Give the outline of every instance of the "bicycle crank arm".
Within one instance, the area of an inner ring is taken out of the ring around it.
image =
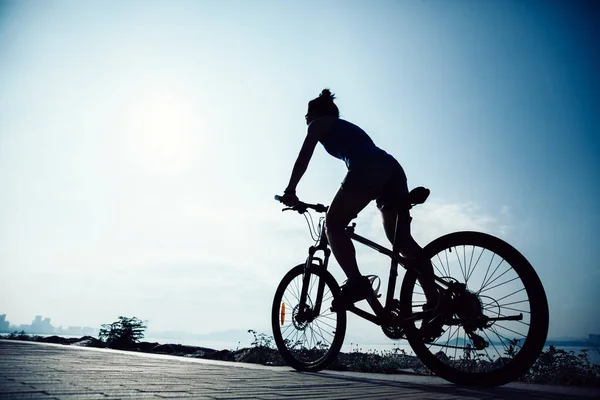
[[[385,325],[399,327],[403,325],[408,319],[403,318],[399,316],[393,316],[387,313],[382,309],[379,314],[372,314],[353,305],[346,310],[349,312],[351,312],[358,316],[371,322],[379,326]]]

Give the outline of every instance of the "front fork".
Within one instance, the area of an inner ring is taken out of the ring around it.
[[[317,289],[317,295],[314,300],[314,307],[311,311],[309,303],[307,305],[308,291],[310,286],[311,270],[314,262],[318,262],[320,268],[324,268],[326,271],[331,251],[323,241],[317,246],[311,246],[309,249],[309,253],[305,263],[304,273],[303,278],[299,304],[299,311],[297,317],[297,322],[310,322],[316,318],[320,313],[325,285],[325,280],[320,278]],[[324,259],[315,256],[316,251],[320,250],[324,252]]]

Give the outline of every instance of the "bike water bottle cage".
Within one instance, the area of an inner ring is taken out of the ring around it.
[[[382,297],[381,296],[381,294],[379,294],[379,290],[381,285],[381,281],[379,277],[376,275],[366,275],[366,276],[368,279],[373,288],[374,296],[378,298]],[[377,285],[378,286],[374,287],[374,282],[377,281]]]

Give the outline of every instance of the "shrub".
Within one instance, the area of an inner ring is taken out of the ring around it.
[[[258,334],[257,332],[251,329],[247,332],[252,334],[254,338],[253,342],[250,344],[254,347],[261,348],[274,348],[274,338],[263,333]]]
[[[31,340],[31,337],[23,330],[19,332],[15,331],[9,334],[7,338],[9,339],[18,340]]]
[[[596,386],[600,386],[600,365],[591,364],[587,349],[582,350],[576,355],[574,351],[567,351],[550,346],[547,350],[543,351],[534,364],[530,369],[520,380],[535,383],[549,383],[565,385]]]
[[[131,318],[120,316],[118,320],[110,324],[103,324],[99,332],[99,339],[107,344],[108,347],[118,349],[127,349],[131,348],[144,337],[144,331],[146,327],[143,322],[135,317]]]

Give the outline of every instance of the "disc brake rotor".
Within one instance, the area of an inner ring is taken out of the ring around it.
[[[297,330],[304,331],[312,321],[314,317],[308,318],[305,316],[312,316],[313,312],[312,306],[306,304],[304,307],[302,318],[298,318],[301,316],[300,310],[300,306],[299,304],[294,307],[292,314],[292,322],[294,326]]]

